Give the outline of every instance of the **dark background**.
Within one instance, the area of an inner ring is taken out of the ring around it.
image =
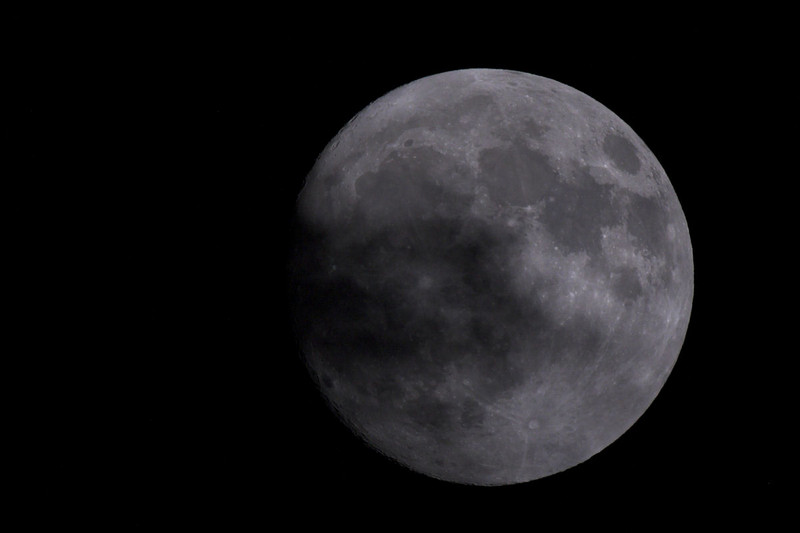
[[[16,167],[10,211],[21,271],[35,277],[38,297],[18,314],[22,321],[42,315],[56,326],[32,330],[27,356],[30,379],[43,392],[32,396],[42,415],[33,424],[44,436],[30,439],[42,470],[29,494],[57,502],[50,512],[105,519],[111,524],[198,523],[267,527],[284,518],[299,526],[351,526],[404,519],[421,524],[471,525],[480,518],[526,520],[528,524],[625,523],[636,508],[656,520],[703,516],[714,521],[775,516],[789,490],[783,428],[790,419],[778,380],[790,351],[778,339],[790,322],[776,304],[790,271],[785,251],[788,213],[777,206],[791,171],[782,164],[780,123],[789,100],[780,32],[772,31],[773,18],[679,16],[675,22],[653,15],[616,18],[613,25],[596,18],[485,12],[463,21],[449,16],[325,12],[309,7],[309,12],[81,14],[15,15],[5,84],[16,91],[8,102],[7,141]],[[508,68],[550,77],[585,92],[615,112],[648,144],[669,175],[687,216],[694,250],[696,291],[690,326],[678,363],[660,395],[633,428],[594,458],[565,472],[523,485],[489,488],[452,485],[412,473],[369,450],[330,414],[305,371],[292,338],[285,298],[285,256],[294,201],[318,153],[354,113],[393,88],[430,74],[470,67]]]

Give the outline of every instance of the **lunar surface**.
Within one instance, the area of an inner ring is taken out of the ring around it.
[[[377,451],[419,473],[460,484],[497,485],[525,482],[563,471],[590,458],[626,432],[654,400],[676,362],[688,325],[693,293],[693,263],[689,232],[679,201],[662,167],[640,138],[617,116],[589,96],[553,80],[515,71],[471,69],[443,73],[417,80],[381,97],[354,117],[322,151],[298,198],[291,282],[296,333],[308,367],[325,398],[346,425]]]

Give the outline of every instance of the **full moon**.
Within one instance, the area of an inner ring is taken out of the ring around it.
[[[509,70],[467,69],[432,75],[397,88],[361,110],[333,139],[316,160],[297,199],[290,282],[296,336],[311,375],[336,415],[371,447],[411,470],[449,482],[489,486],[529,482],[573,467],[601,451],[630,428],[654,400],[676,362],[687,329],[693,297],[693,258],[687,223],[673,187],[655,156],[629,126],[603,105],[582,92],[551,79]]]

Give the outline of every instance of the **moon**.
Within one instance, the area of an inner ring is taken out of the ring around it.
[[[329,143],[312,167],[297,201],[289,286],[297,338],[310,375],[337,416],[370,446],[408,469],[445,481],[484,486],[527,482],[566,470],[596,455],[631,427],[657,396],[676,362],[687,331],[694,289],[692,249],[686,220],[673,187],[654,155],[628,125],[596,100],[558,81],[516,71],[471,68],[429,76],[395,89],[363,109]]]

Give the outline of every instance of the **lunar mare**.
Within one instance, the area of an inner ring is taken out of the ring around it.
[[[398,88],[367,106],[338,133],[316,161],[298,198],[291,285],[297,335],[309,369],[328,402],[350,428],[381,453],[418,472],[451,482],[486,485],[526,482],[562,471],[590,458],[624,433],[644,412],[661,389],[675,363],[687,329],[693,293],[692,250],[686,221],[674,190],[654,155],[623,121],[591,97],[555,81],[521,72],[472,68],[430,76]]]

